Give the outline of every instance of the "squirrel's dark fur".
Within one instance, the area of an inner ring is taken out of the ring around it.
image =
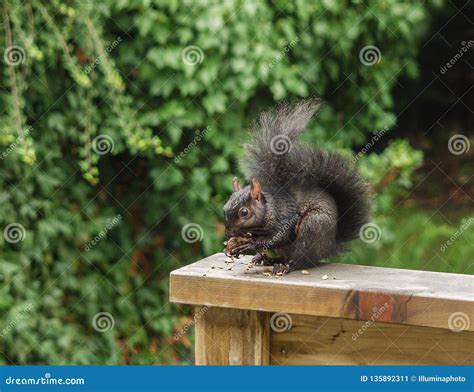
[[[275,110],[262,114],[252,129],[251,142],[246,146],[246,153],[243,162],[252,181],[249,186],[241,189],[239,181],[234,178],[234,191],[224,208],[226,231],[227,237],[247,236],[245,243],[230,252],[235,256],[249,251],[258,251],[255,262],[274,265],[274,273],[283,273],[311,266],[323,259],[336,255],[344,243],[357,237],[361,226],[368,221],[370,210],[370,196],[369,187],[352,164],[337,153],[324,151],[305,144],[297,140],[321,105],[319,100],[308,100],[295,104],[280,104]],[[274,249],[280,257],[271,259],[265,256],[265,250]]]

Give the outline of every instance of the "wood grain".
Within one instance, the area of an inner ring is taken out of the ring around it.
[[[269,365],[270,322],[268,313],[245,310],[222,308],[210,308],[202,310],[198,307],[195,312],[201,315],[196,321],[196,344],[195,357],[196,365]]]
[[[255,310],[267,312],[283,312],[295,314],[344,318],[366,321],[372,317],[374,310],[382,306],[387,307],[377,322],[413,325],[450,329],[449,319],[456,312],[462,313],[467,321],[463,326],[474,332],[474,276],[465,275],[340,264],[326,264],[309,270],[309,276],[297,271],[280,278],[265,276],[264,272],[269,271],[270,267],[248,267],[251,257],[245,257],[228,264],[229,259],[222,254],[216,254],[172,272],[170,278],[170,298],[172,302]],[[321,279],[325,275],[329,275],[327,280]]]
[[[291,319],[292,328],[283,332],[271,332],[271,364],[280,365],[374,365],[417,364],[434,365],[463,365],[474,364],[474,333],[465,331],[457,333],[446,329],[403,325],[312,316],[294,315],[288,315]]]

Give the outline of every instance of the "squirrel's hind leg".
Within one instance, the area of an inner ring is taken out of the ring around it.
[[[257,253],[252,259],[252,264],[256,265],[257,266],[271,266],[275,264],[276,263],[281,261],[281,258],[272,258],[266,255],[261,253]]]
[[[285,275],[290,272],[294,270],[292,262],[290,261],[291,262],[277,263],[273,265],[272,275],[275,276],[280,276]]]
[[[280,265],[275,264],[273,274],[280,275],[296,270],[300,270],[317,266],[321,260],[328,258],[337,254],[336,235],[336,225],[337,219],[330,214],[314,211],[306,214],[300,221],[297,228],[296,238],[293,243],[293,253],[288,261]]]

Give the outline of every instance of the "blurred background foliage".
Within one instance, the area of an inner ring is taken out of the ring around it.
[[[457,115],[453,127],[436,128],[426,137],[427,126],[419,121],[432,115],[432,106],[445,111],[451,104],[435,85],[422,92],[418,83],[433,69],[445,64],[454,52],[439,53],[435,29],[455,13],[451,5],[441,1],[357,0],[288,1],[218,0],[181,1],[121,0],[112,1],[2,0],[1,49],[16,45],[25,50],[22,63],[11,67],[3,60],[0,70],[0,151],[8,152],[0,161],[0,228],[16,222],[25,228],[24,240],[13,244],[0,235],[0,327],[10,324],[29,303],[34,306],[0,340],[0,364],[113,364],[192,363],[192,334],[173,337],[190,320],[189,311],[168,304],[168,273],[173,269],[222,249],[223,233],[221,207],[231,189],[231,178],[239,172],[237,162],[249,123],[257,113],[281,100],[312,96],[323,97],[327,104],[307,134],[309,141],[354,157],[383,128],[390,130],[356,160],[378,193],[374,220],[381,229],[381,238],[373,244],[358,243],[337,261],[472,274],[473,230],[467,230],[443,253],[439,249],[473,212],[465,191],[469,155],[457,156],[445,152],[448,136],[468,129]],[[102,334],[92,327],[93,316],[102,310],[114,315],[115,328]],[[180,235],[184,225],[193,222],[203,227],[202,241],[187,244]],[[363,65],[359,58],[361,48],[374,44],[382,55],[373,65]],[[85,248],[119,213],[124,218],[87,252]],[[96,152],[94,138],[105,135],[114,144],[111,152],[101,155]],[[465,86],[462,64],[444,82]],[[442,158],[450,164],[444,175],[432,176]],[[185,58],[188,47],[197,47],[192,62]],[[459,34],[452,32],[453,47],[459,47]],[[436,61],[426,55],[437,50]],[[429,101],[429,108],[415,109]]]

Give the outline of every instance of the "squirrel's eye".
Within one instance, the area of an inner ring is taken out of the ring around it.
[[[245,217],[249,214],[249,210],[247,208],[243,207],[239,210],[239,214],[241,217]]]

